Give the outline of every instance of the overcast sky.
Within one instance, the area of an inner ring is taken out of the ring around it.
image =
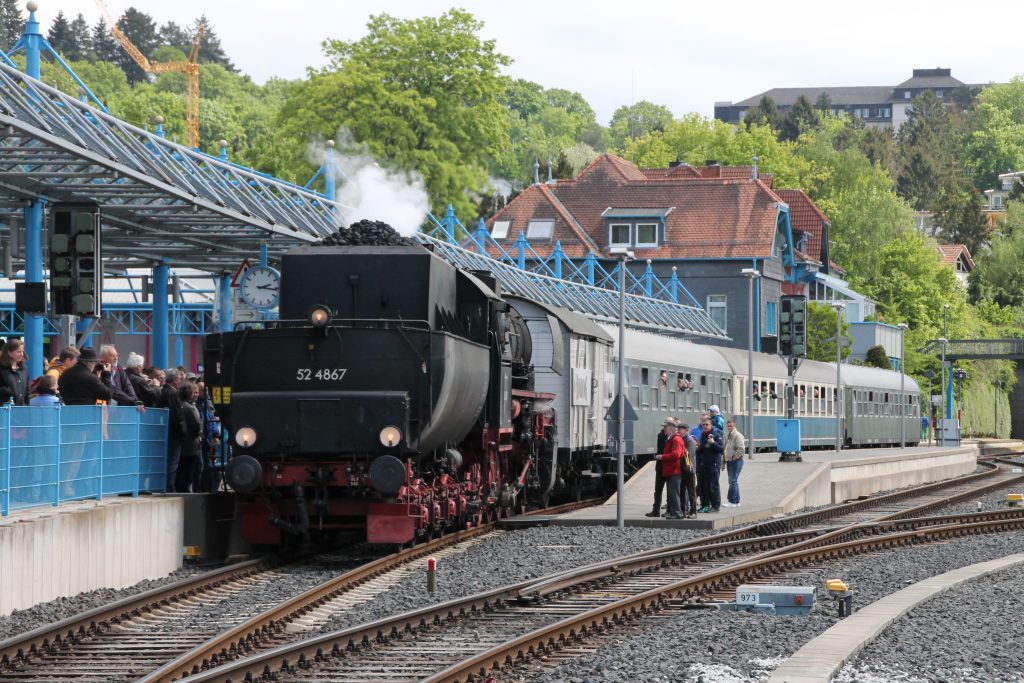
[[[260,83],[272,77],[303,78],[306,67],[324,64],[320,43],[326,38],[353,40],[363,35],[368,16],[383,12],[404,18],[439,14],[453,6],[464,7],[485,23],[484,37],[496,39],[498,50],[514,59],[508,75],[581,92],[605,125],[617,107],[644,98],[669,107],[677,117],[691,111],[711,116],[715,100],[741,100],[773,87],[895,85],[910,77],[913,67],[951,67],[954,76],[967,83],[1002,82],[1024,71],[1019,48],[1024,5],[1017,3],[888,0],[855,2],[718,0],[714,2],[648,1],[538,2],[534,0],[447,1],[423,0],[307,0],[294,4],[262,0],[106,0],[115,17],[131,5],[152,15],[159,25],[169,20],[183,25],[205,12],[235,65]],[[45,31],[58,9],[72,15],[82,12],[92,25],[100,15],[94,0],[40,0],[39,19]]]

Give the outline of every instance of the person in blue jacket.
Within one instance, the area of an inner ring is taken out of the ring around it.
[[[703,506],[698,512],[707,513],[720,511],[721,499],[719,478],[722,467],[724,447],[724,437],[722,431],[714,427],[713,419],[709,416],[702,418],[700,425],[702,431],[698,440],[697,455],[697,470],[698,486],[700,490],[700,499]]]
[[[726,422],[724,417],[721,413],[719,408],[716,404],[709,407],[709,413],[712,419],[713,425],[714,428],[724,433],[726,426]]]

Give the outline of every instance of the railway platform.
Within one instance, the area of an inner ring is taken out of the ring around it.
[[[978,456],[1020,449],[1021,442],[965,441],[959,447],[926,447],[851,449],[837,454],[830,450],[804,451],[802,462],[779,462],[779,453],[757,453],[753,460],[746,460],[740,478],[741,503],[739,507],[721,507],[718,513],[698,514],[696,518],[676,520],[646,517],[652,507],[655,476],[654,462],[648,464],[626,482],[624,508],[625,525],[642,527],[717,529],[760,522],[805,508],[832,504],[884,491],[937,481],[973,472],[976,468]],[[615,524],[618,498],[614,494],[602,504],[564,514],[550,520],[550,524],[566,526]],[[728,488],[728,474],[723,471],[720,478],[722,501],[724,505]]]

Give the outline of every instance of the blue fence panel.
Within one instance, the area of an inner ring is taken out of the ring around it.
[[[139,489],[145,491],[167,491],[166,472],[167,436],[168,431],[169,415],[168,410],[148,408],[142,417],[140,424],[138,441],[139,445],[139,473],[138,477]]]
[[[61,410],[53,408],[10,408],[9,449],[10,510],[53,502],[56,495],[56,458]]]
[[[168,412],[164,409],[148,409],[141,415],[135,407],[100,406],[18,407],[7,405],[0,409],[0,514],[6,515],[11,510],[40,505],[58,505],[61,501],[100,498],[104,495],[166,490],[165,470]]]
[[[130,407],[125,406],[119,407],[108,407],[102,462],[103,471],[102,484],[102,494],[106,495],[136,492],[137,472],[136,454],[139,447],[137,439],[140,414],[134,406]]]
[[[60,409],[61,415],[59,493],[58,501],[100,497],[100,486],[101,462],[103,443],[103,406],[67,406]],[[15,413],[26,409],[14,408]]]

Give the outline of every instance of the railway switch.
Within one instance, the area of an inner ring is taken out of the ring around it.
[[[811,586],[782,586],[743,584],[736,588],[736,599],[734,603],[723,603],[718,605],[719,609],[734,611],[750,611],[778,615],[807,615],[815,604],[815,588]]]

